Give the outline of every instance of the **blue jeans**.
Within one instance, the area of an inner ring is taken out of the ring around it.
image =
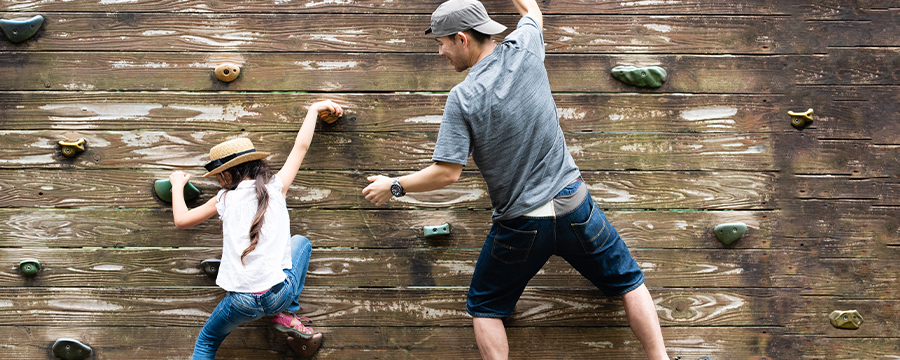
[[[250,293],[226,292],[225,297],[214,310],[202,329],[195,344],[193,359],[214,359],[217,350],[226,336],[243,323],[259,319],[264,316],[276,314],[280,312],[297,312],[300,308],[298,298],[303,288],[311,254],[311,242],[305,237],[296,235],[291,238],[291,247],[292,269],[285,269],[286,278],[283,283],[275,285],[264,294],[256,295]]]
[[[552,255],[560,255],[607,296],[621,295],[637,288],[644,282],[644,275],[619,235],[587,193],[584,200],[570,212],[544,217],[522,217],[497,222],[493,224],[477,261],[467,298],[467,312],[474,317],[510,317],[528,282],[542,267]],[[568,186],[557,194],[557,198],[573,195],[583,183],[579,181]]]

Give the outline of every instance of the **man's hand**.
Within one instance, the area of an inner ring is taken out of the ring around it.
[[[375,205],[380,206],[390,200],[393,196],[390,190],[392,183],[392,179],[388,177],[380,175],[375,176],[371,176],[367,178],[372,183],[363,189],[362,192],[366,199]]]
[[[172,190],[175,191],[175,189],[183,189],[185,185],[186,185],[190,178],[190,174],[185,173],[181,171],[175,171],[168,177],[172,185]]]

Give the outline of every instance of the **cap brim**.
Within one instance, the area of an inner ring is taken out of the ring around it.
[[[495,35],[501,33],[507,29],[507,27],[495,21],[491,20],[483,24],[475,27],[472,29],[487,35]]]
[[[432,27],[429,27],[429,28],[425,30],[425,35],[432,33]]]
[[[271,154],[267,152],[254,152],[239,156],[233,159],[218,167],[212,171],[206,173],[201,177],[206,177],[217,174],[229,168],[245,162],[256,160],[264,159]]]

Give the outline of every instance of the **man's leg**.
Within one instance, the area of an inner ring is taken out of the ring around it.
[[[509,347],[505,329],[501,318],[474,317],[473,322],[474,330],[476,339],[482,358],[486,360],[504,360],[508,359]]]
[[[654,360],[668,360],[668,358],[664,344],[655,305],[650,294],[645,285],[642,284],[637,288],[623,295],[624,306],[629,324],[632,330],[641,343],[649,359]]]

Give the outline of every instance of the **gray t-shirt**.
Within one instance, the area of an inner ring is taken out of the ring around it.
[[[559,124],[556,105],[552,97],[544,62],[544,49],[542,33],[535,20],[527,16],[521,19],[513,32],[487,56],[474,65],[464,81],[453,88],[448,95],[432,161],[465,165],[470,153],[486,182],[494,211],[492,221],[512,219],[523,215],[550,201],[557,193],[580,176],[580,172],[566,148],[565,139]]]

